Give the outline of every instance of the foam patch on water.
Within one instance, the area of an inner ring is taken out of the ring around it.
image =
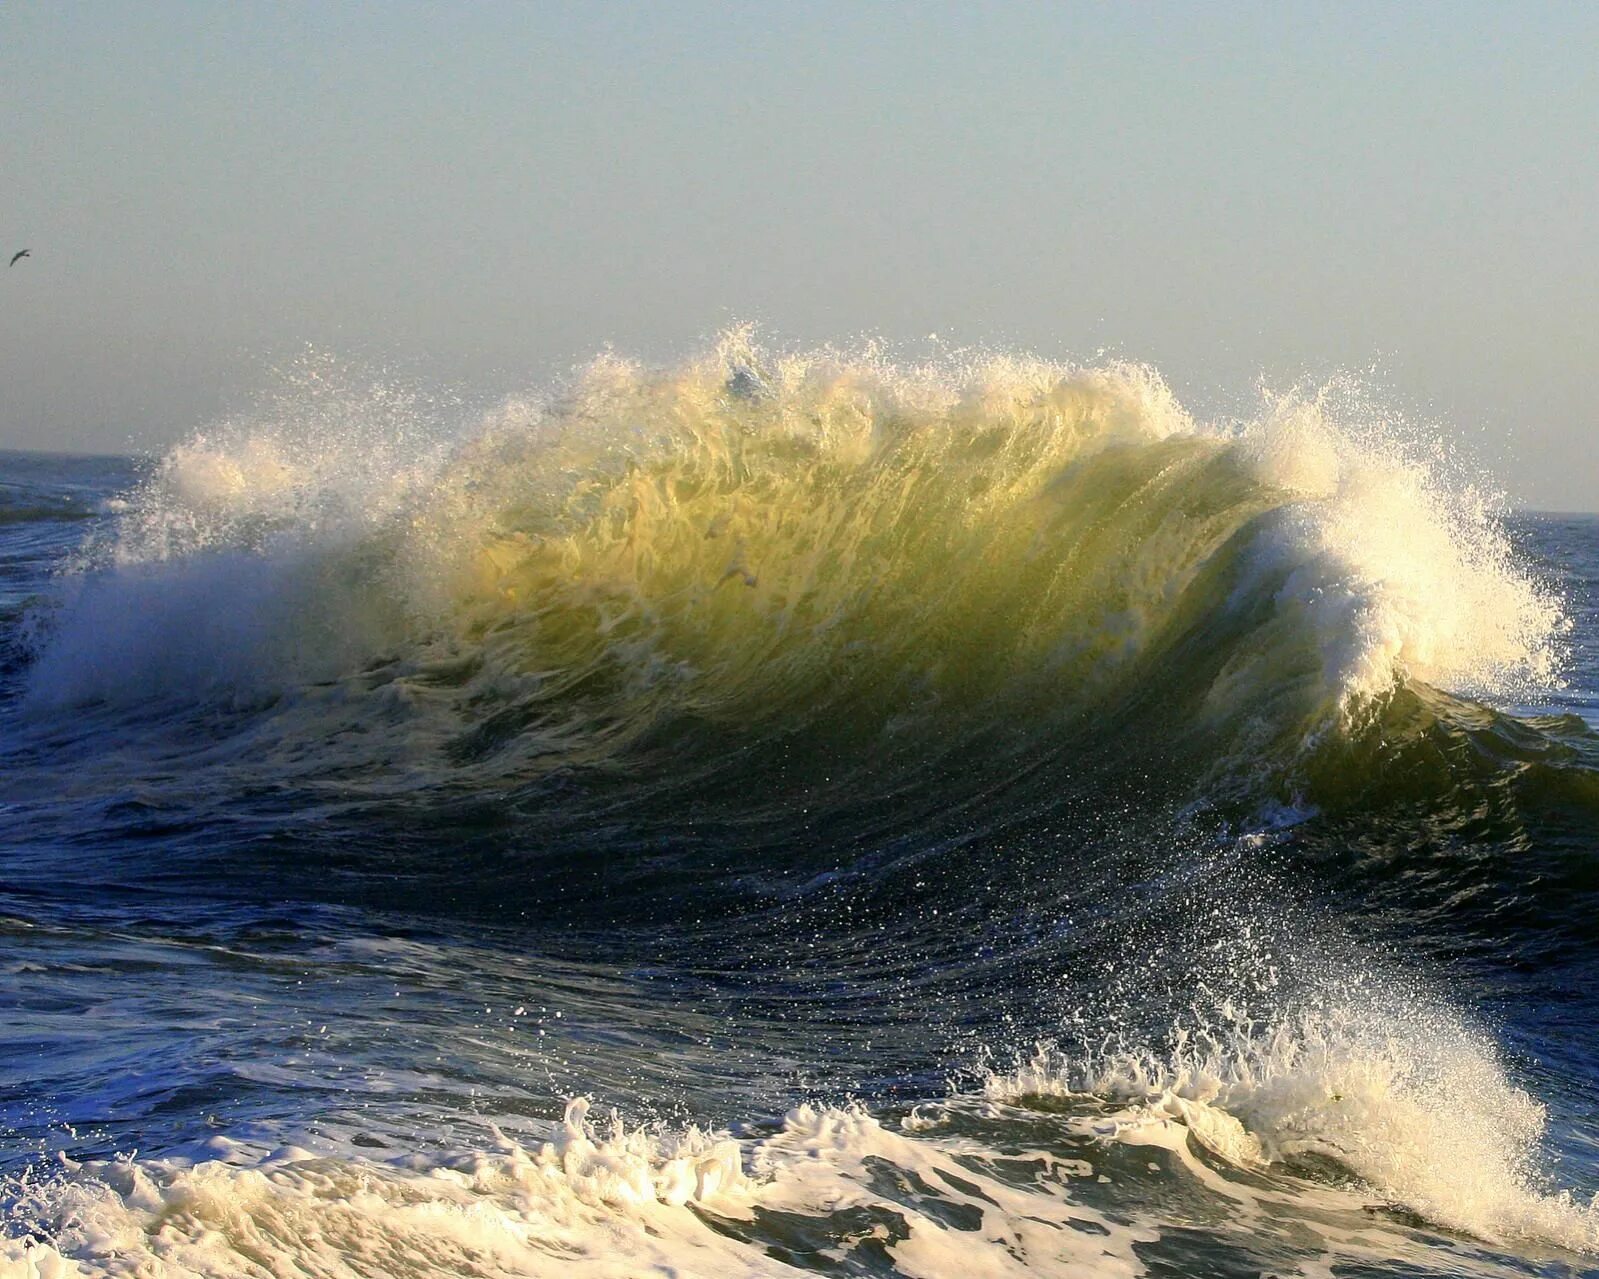
[[[1039,1272],[1082,1277],[1138,1274],[1132,1244],[1153,1236],[1081,1206],[1049,1219],[1049,1198],[985,1177],[959,1162],[960,1144],[894,1132],[862,1111],[801,1107],[769,1138],[741,1143],[692,1131],[667,1138],[614,1124],[604,1133],[589,1122],[586,1103],[574,1102],[554,1138],[530,1148],[503,1136],[492,1150],[450,1157],[415,1156],[386,1163],[286,1149],[263,1155],[215,1138],[202,1156],[72,1166],[50,1178],[11,1187],[10,1237],[0,1244],[0,1274],[9,1279],[58,1279],[86,1275],[217,1276],[292,1274],[306,1276],[597,1276],[626,1279],[643,1274],[782,1276],[801,1270],[893,1266],[894,1273],[927,1279],[954,1274],[1019,1278]]]
[[[1115,1140],[1170,1141],[1163,1133],[1183,1131],[1220,1159],[1243,1168],[1301,1168],[1329,1160],[1363,1182],[1372,1193],[1433,1223],[1493,1241],[1534,1241],[1576,1251],[1599,1252],[1599,1206],[1552,1189],[1539,1169],[1544,1107],[1510,1082],[1491,1043],[1443,1012],[1414,1006],[1403,1014],[1335,1005],[1259,1022],[1226,1006],[1217,1017],[1174,1029],[1169,1050],[1107,1047],[1075,1058],[1046,1047],[1018,1069],[990,1077],[985,1090],[995,1099],[1099,1098],[1127,1107],[1106,1123]]]
[[[694,1131],[666,1133],[593,1122],[579,1100],[545,1141],[525,1131],[469,1152],[375,1158],[349,1147],[268,1149],[215,1137],[188,1152],[38,1170],[6,1184],[0,1275],[7,1279],[137,1275],[150,1279],[290,1275],[351,1279],[357,1276],[598,1276],[771,1277],[810,1273],[873,1273],[919,1279],[1021,1279],[1036,1275],[1107,1279],[1211,1265],[1288,1275],[1329,1276],[1342,1264],[1438,1275],[1519,1273],[1517,1260],[1435,1234],[1417,1233],[1406,1217],[1372,1213],[1368,1197],[1350,1188],[1273,1172],[1271,1148],[1216,1102],[1191,1099],[1176,1089],[1123,1109],[1028,1109],[1055,1076],[1017,1076],[1009,1087],[996,1080],[990,1096],[926,1104],[894,1118],[855,1107],[799,1106],[767,1134],[739,1139]]]

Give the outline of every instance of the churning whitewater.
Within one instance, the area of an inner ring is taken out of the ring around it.
[[[701,356],[664,369],[604,355],[549,392],[476,408],[309,356],[249,412],[144,462],[0,454],[0,964],[6,1275],[831,1275],[1578,1274],[1599,1266],[1592,894],[1599,885],[1599,741],[1593,730],[1599,526],[1585,518],[1510,516],[1438,441],[1387,416],[1352,382],[1264,397],[1252,420],[1196,421],[1151,368],[971,353],[911,364],[874,351],[770,352],[738,330]]]

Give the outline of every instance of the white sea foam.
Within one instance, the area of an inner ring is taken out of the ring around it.
[[[164,1157],[62,1165],[5,1185],[6,1231],[0,1242],[0,1279],[137,1275],[147,1279],[289,1275],[350,1279],[357,1277],[677,1275],[689,1279],[868,1271],[926,1279],[1019,1279],[1037,1274],[1082,1279],[1147,1274],[1169,1231],[1187,1265],[1247,1248],[1278,1274],[1327,1275],[1339,1262],[1433,1270],[1443,1242],[1371,1214],[1372,1195],[1481,1238],[1592,1251],[1599,1242],[1593,1210],[1529,1187],[1521,1160],[1539,1112],[1481,1060],[1458,1063],[1440,1085],[1420,1080],[1404,1050],[1299,1026],[1265,1034],[1250,1027],[1238,1045],[1187,1044],[1169,1059],[1106,1058],[1086,1081],[1048,1057],[988,1085],[988,1100],[955,1097],[891,1119],[856,1107],[799,1106],[769,1135],[739,1139],[694,1131],[668,1133],[595,1123],[580,1100],[544,1139],[525,1131],[463,1154],[410,1153],[378,1159],[347,1144],[269,1149],[219,1138]],[[1448,1254],[1449,1273],[1497,1274],[1515,1269],[1481,1248]],[[1343,1186],[1291,1162],[1312,1155],[1338,1160],[1367,1182]],[[1040,1110],[1040,1097],[1072,1104]]]
[[[1437,464],[1413,453],[1409,440],[1378,424],[1338,422],[1326,397],[1293,394],[1271,399],[1266,414],[1240,437],[1240,451],[1261,481],[1300,497],[1279,509],[1252,551],[1256,569],[1282,581],[1276,598],[1283,615],[1305,617],[1317,635],[1327,683],[1355,703],[1385,692],[1398,674],[1464,694],[1512,695],[1518,687],[1546,685],[1556,677],[1562,617],[1558,601],[1518,567],[1494,519],[1496,497],[1462,480],[1450,486]]]
[[[445,1158],[414,1156],[385,1163],[289,1148],[263,1155],[215,1138],[196,1158],[183,1157],[68,1167],[35,1183],[12,1187],[11,1237],[0,1243],[0,1275],[8,1279],[58,1279],[87,1275],[194,1276],[487,1276],[784,1276],[817,1262],[853,1264],[886,1256],[906,1276],[1113,1276],[1139,1273],[1131,1244],[1153,1236],[1080,1205],[1049,1219],[1050,1198],[983,1176],[959,1161],[960,1144],[899,1134],[861,1111],[801,1107],[768,1139],[739,1143],[694,1132],[664,1137],[615,1125],[597,1133],[582,1102],[574,1102],[552,1140],[527,1147],[504,1136],[488,1151]],[[890,1166],[912,1180],[885,1198],[880,1169]]]
[[[1599,1252],[1599,1206],[1551,1189],[1540,1171],[1544,1107],[1510,1082],[1492,1044],[1444,1010],[1413,1002],[1401,1009],[1335,1004],[1259,1022],[1225,1005],[1214,1018],[1174,1028],[1169,1049],[1114,1046],[1073,1058],[1046,1047],[1017,1069],[990,1077],[985,1091],[995,1099],[1097,1097],[1125,1108],[1104,1121],[1107,1138],[1168,1144],[1181,1132],[1230,1164],[1246,1168],[1301,1167],[1308,1156],[1344,1168],[1378,1197],[1440,1225],[1492,1241],[1533,1242],[1582,1252]]]

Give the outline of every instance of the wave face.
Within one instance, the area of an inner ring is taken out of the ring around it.
[[[335,686],[347,702],[303,765],[423,784],[501,783],[556,768],[611,765],[670,740],[673,764],[813,731],[873,761],[928,757],[930,741],[1004,732],[1026,753],[1074,742],[1080,755],[1115,742],[1225,762],[1223,773],[1267,772],[1281,789],[1308,747],[1361,722],[1400,683],[1501,697],[1549,683],[1557,667],[1558,602],[1516,562],[1480,494],[1448,488],[1395,437],[1336,418],[1332,392],[1270,400],[1257,422],[1197,425],[1149,368],[1122,364],[1082,369],[1000,357],[915,367],[831,352],[772,357],[735,333],[704,358],[664,371],[602,357],[549,401],[504,403],[461,440],[446,440],[418,397],[358,384],[321,362],[302,370],[297,392],[168,454],[64,591],[29,679],[29,702],[41,715],[91,703],[133,708],[171,701],[304,710],[309,688]],[[350,753],[346,718],[398,720],[431,748],[402,761]]]
[[[743,330],[666,369],[604,355],[546,394],[494,402],[422,392],[313,355],[254,408],[140,464],[0,456],[0,1152],[0,1275],[794,1275],[1566,1274],[1591,1272],[1599,1255],[1592,983],[1599,803],[1599,522],[1509,516],[1426,434],[1388,420],[1352,382],[1264,397],[1249,420],[1196,421],[1149,367],[968,354],[916,365],[868,351],[771,352]]]

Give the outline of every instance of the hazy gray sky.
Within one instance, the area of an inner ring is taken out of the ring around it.
[[[1076,358],[1104,347],[1157,364],[1183,398],[1201,410],[1253,386],[1375,364],[1397,402],[1451,423],[1518,499],[1542,507],[1599,508],[1599,5],[706,4],[71,4],[7,1],[0,15],[0,248],[34,255],[0,274],[0,445],[110,450],[161,445],[248,398],[276,363],[306,344],[482,389],[522,390],[610,343],[651,359],[678,355],[733,320],[755,320],[778,340],[940,335]]]

